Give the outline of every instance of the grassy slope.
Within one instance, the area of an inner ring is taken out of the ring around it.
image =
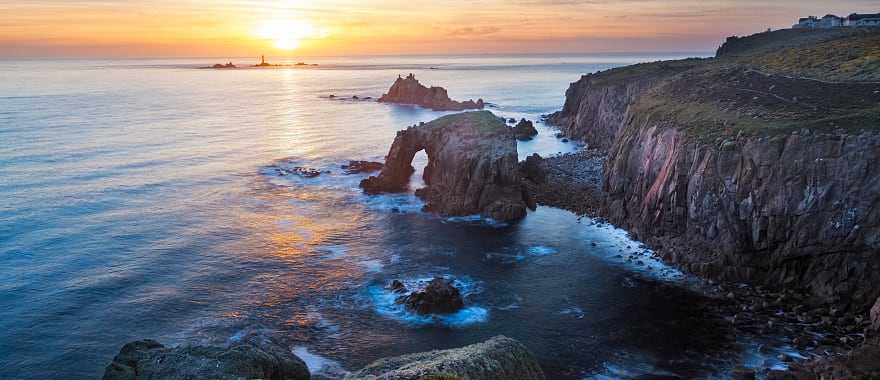
[[[874,79],[880,79],[880,30],[840,29],[829,31],[777,31],[738,39],[719,50],[720,57],[705,61],[684,72],[672,72],[667,79],[646,94],[634,106],[635,114],[641,119],[685,129],[694,138],[705,140],[743,133],[753,135],[770,135],[805,128],[821,131],[844,129],[849,131],[880,130],[880,83]],[[675,63],[650,63],[651,68],[633,66],[627,73],[656,71]],[[625,78],[624,73],[618,73],[608,79]]]

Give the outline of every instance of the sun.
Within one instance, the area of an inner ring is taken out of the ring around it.
[[[303,39],[312,38],[316,37],[319,33],[311,24],[303,20],[271,20],[262,23],[257,30],[256,34],[261,38],[272,42],[273,46],[278,49],[287,50],[293,50],[300,47]]]

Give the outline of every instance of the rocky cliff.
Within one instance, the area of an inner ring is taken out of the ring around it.
[[[409,74],[406,78],[398,77],[393,84],[387,93],[382,95],[378,100],[379,102],[417,105],[437,111],[459,111],[473,109],[481,109],[485,106],[483,100],[479,99],[475,102],[471,100],[460,102],[450,99],[447,93],[447,90],[441,87],[427,87],[423,85],[415,78],[413,74]]]
[[[518,220],[526,215],[527,201],[518,171],[516,142],[513,133],[502,120],[487,110],[449,115],[430,122],[399,131],[385,159],[385,164],[380,174],[363,180],[360,185],[366,193],[401,192],[406,190],[414,169],[411,165],[414,155],[423,149],[426,153],[429,161],[424,171],[425,188],[417,190],[416,194],[426,201],[428,210],[446,216],[458,216],[478,214],[500,221]]]
[[[721,48],[734,57],[653,63],[612,70],[584,77],[569,88],[564,109],[549,118],[568,134],[608,153],[602,187],[605,197],[601,214],[636,233],[639,238],[654,243],[668,259],[707,277],[809,291],[817,304],[832,303],[855,310],[866,310],[880,294],[880,204],[880,84],[862,79],[873,61],[852,59],[863,67],[849,68],[853,76],[835,73],[836,82],[804,77],[789,61],[808,58],[796,56],[779,60],[776,50],[756,49],[761,55],[750,56],[740,48]],[[824,36],[822,41],[838,46],[861,45],[879,36],[880,32]],[[816,42],[816,35],[800,33],[787,40],[788,47]],[[735,42],[743,47],[750,44],[739,39]]]

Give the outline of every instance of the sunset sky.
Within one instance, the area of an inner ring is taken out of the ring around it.
[[[335,0],[313,1],[291,0],[32,0],[16,1],[0,0],[0,57],[234,57],[259,55],[289,56],[482,53],[631,52],[699,52],[713,50],[727,35],[752,33],[771,28],[789,27],[800,16],[880,11],[880,0],[839,0],[834,2],[814,0],[739,1],[699,0],[455,0],[431,2],[419,0]]]

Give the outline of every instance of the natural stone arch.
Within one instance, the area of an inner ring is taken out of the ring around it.
[[[360,183],[366,193],[401,192],[408,190],[409,179],[415,170],[412,166],[412,161],[417,152],[424,150],[429,159],[423,176],[427,186],[415,193],[427,202],[428,210],[449,216],[478,214],[498,220],[507,221],[522,218],[526,213],[526,197],[520,182],[515,138],[512,132],[501,119],[486,110],[446,116],[425,124],[399,131],[386,157],[385,165],[378,176],[370,177]]]

